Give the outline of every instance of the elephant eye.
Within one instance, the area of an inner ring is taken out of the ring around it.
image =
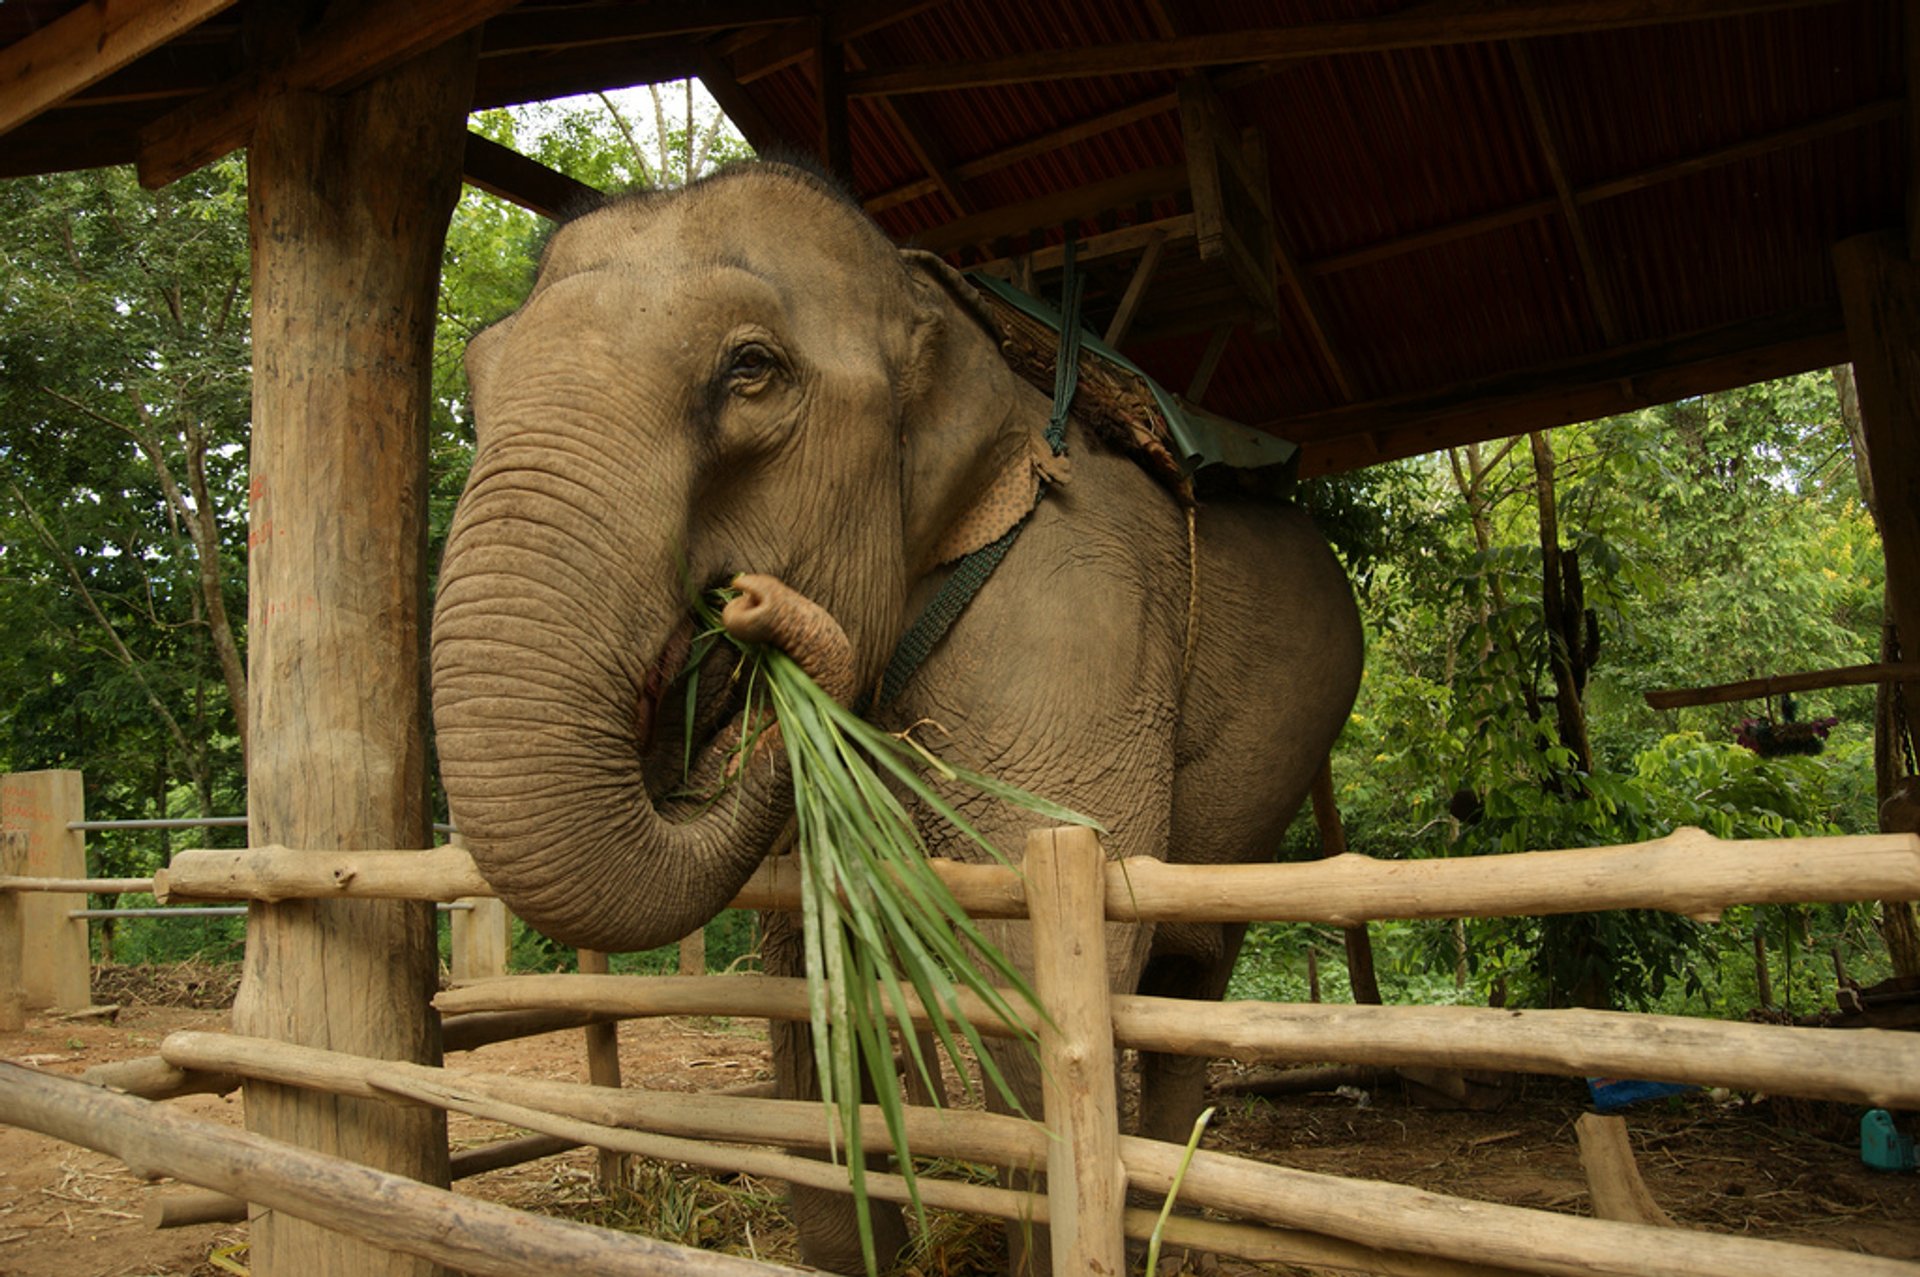
[[[762,343],[748,341],[733,348],[728,357],[725,375],[728,390],[735,394],[750,395],[757,393],[766,386],[780,367],[778,359],[772,350]]]

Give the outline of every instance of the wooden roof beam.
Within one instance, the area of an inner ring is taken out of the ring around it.
[[[603,192],[480,135],[469,131],[465,144],[462,173],[466,183],[556,222],[600,200]]]
[[[1523,43],[1514,40],[1507,45],[1533,131],[1556,194],[1558,206],[1570,234],[1587,291],[1593,316],[1606,345],[1617,346],[1622,340],[1621,330],[1563,160],[1561,150],[1544,107],[1530,57]]]
[[[1108,209],[1129,208],[1140,202],[1169,197],[1188,188],[1186,165],[1168,165],[1070,189],[1019,204],[1000,207],[933,228],[917,238],[918,246],[939,253],[1037,229],[1055,227],[1065,222],[1090,218]]]
[[[268,96],[290,90],[336,92],[354,87],[458,36],[512,5],[513,0],[367,0],[332,15],[298,40],[293,57],[277,66],[260,66],[203,94],[141,130],[138,165],[141,184],[150,188],[166,185],[246,143],[261,104]]]
[[[1572,200],[1581,207],[1716,168],[1902,117],[1907,107],[1904,98],[1883,100],[1692,157],[1677,160],[1572,190]],[[1538,199],[1300,264],[1309,275],[1333,274],[1552,215],[1562,207],[1557,197]]]
[[[742,27],[808,22],[817,13],[813,0],[711,0],[697,5],[619,5],[581,11],[546,8],[511,9],[489,21],[483,34],[482,59],[506,54],[569,49],[647,39],[709,35]]]
[[[944,146],[936,136],[919,103],[913,101],[884,98],[877,101],[880,112],[905,144],[927,176],[926,180],[945,198],[956,216],[969,216],[979,211],[979,204],[965,189],[964,180],[954,171]],[[849,70],[856,73],[866,68],[867,63],[856,42],[850,40],[845,46]]]
[[[113,4],[84,3],[0,51],[0,134],[4,134],[107,77],[229,7],[235,0],[127,0]]]
[[[1834,2],[1830,0],[1670,0],[1656,5],[1639,0],[1469,0],[1430,0],[1381,17],[1262,28],[1163,40],[1072,49],[1051,49],[973,63],[937,63],[889,68],[850,77],[849,91],[856,96],[930,92],[1049,80],[1157,72],[1203,67],[1555,36],[1714,19]]]
[[[1847,341],[1838,306],[1771,316],[1669,340],[1638,343],[1474,383],[1437,395],[1400,396],[1262,423],[1261,429],[1301,443],[1301,475],[1336,473],[1457,445],[1593,420],[1832,365],[1847,359]]]
[[[801,27],[772,34],[732,54],[729,59],[732,74],[743,86],[812,58],[815,36],[812,27]],[[884,0],[865,0],[865,2],[840,5],[828,16],[826,36],[829,42],[843,44],[943,4],[947,0],[912,0],[900,3],[889,3]]]
[[[815,149],[806,142],[789,136],[765,114],[735,78],[724,59],[710,50],[696,52],[693,70],[709,94],[756,152],[763,155],[783,149],[810,151]]]

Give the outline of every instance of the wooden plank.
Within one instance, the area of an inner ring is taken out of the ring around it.
[[[1334,473],[1460,444],[1502,438],[1532,430],[1599,419],[1699,394],[1710,393],[1845,362],[1848,348],[1837,313],[1823,310],[1768,317],[1677,339],[1637,344],[1461,387],[1444,394],[1408,396],[1274,420],[1259,427],[1301,444],[1301,475]]]
[[[149,1177],[165,1176],[253,1200],[257,1211],[250,1238],[249,1267],[260,1272],[259,1220],[266,1218],[347,1226],[368,1240],[361,1245],[368,1255],[429,1268],[434,1260],[461,1272],[502,1277],[546,1277],[554,1273],[592,1273],[615,1277],[762,1277],[774,1269],[755,1261],[693,1250],[653,1239],[544,1217],[415,1182],[343,1159],[191,1117],[167,1107],[11,1064],[0,1064],[0,1121],[110,1154]],[[408,1111],[381,1104],[380,1119],[394,1122]],[[386,1272],[385,1262],[337,1272]]]
[[[466,136],[463,163],[464,181],[477,188],[550,219],[559,221],[566,213],[592,207],[604,197],[601,191],[471,131]]]
[[[282,65],[256,68],[174,110],[141,130],[138,163],[141,183],[151,189],[168,184],[244,144],[265,101],[271,94],[293,90],[336,92],[347,90],[469,31],[513,4],[514,0],[366,0],[328,18],[298,40],[295,54]]]
[[[0,50],[0,136],[98,82],[230,6],[235,0],[117,0],[83,4]]]
[[[1381,17],[1258,28],[1156,41],[1040,51],[971,63],[929,63],[873,71],[851,77],[848,90],[856,96],[933,92],[1062,79],[1153,73],[1190,68],[1534,38],[1699,21],[1803,7],[1832,0],[1469,0],[1429,0]]]
[[[918,237],[918,246],[941,253],[967,245],[1092,217],[1109,209],[1128,208],[1141,201],[1165,198],[1187,188],[1186,165],[1168,165],[1078,187],[1019,204],[1004,206],[939,226]]]
[[[20,979],[27,1009],[79,1010],[90,1004],[90,965],[86,923],[68,917],[70,911],[86,907],[84,894],[72,892],[37,892],[22,894],[17,903],[21,936]],[[84,834],[67,826],[84,819],[84,790],[82,773],[70,769],[0,774],[0,827],[20,832],[27,839],[22,874],[37,878],[85,879]]]
[[[1772,697],[1781,693],[1886,682],[1920,680],[1920,662],[1875,663],[1774,676],[1703,687],[1649,691],[1643,695],[1648,707],[1660,710]]]
[[[1093,831],[1079,827],[1036,830],[1028,836],[1024,862],[1032,921],[1034,987],[1053,1020],[1040,1029],[1040,1058],[1045,1118],[1050,1135],[1046,1158],[1053,1272],[1121,1277],[1127,1271],[1122,1223],[1127,1177],[1118,1155],[1118,1106],[1115,1083],[1114,1035],[1110,1018],[1105,913],[1105,853]]]
[[[444,232],[457,197],[478,35],[470,32],[345,95],[292,92],[265,98],[248,144],[253,290],[254,397],[249,519],[249,833],[253,843],[294,847],[428,847],[424,682],[424,530],[428,387]],[[439,974],[436,929],[429,904],[331,900],[252,905],[236,1028],[397,1059],[436,1060],[439,1029],[426,1006]],[[444,1121],[255,1083],[245,1095],[249,1129],[432,1183],[447,1182]],[[273,1211],[256,1211],[250,1226],[250,1269],[263,1277],[436,1272],[432,1266]]]

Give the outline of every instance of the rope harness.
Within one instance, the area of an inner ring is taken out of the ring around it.
[[[878,707],[892,703],[991,576],[1031,517],[1032,509],[995,541],[962,557],[901,639],[885,671],[876,701]],[[1074,238],[1070,231],[1064,243],[1061,338],[1056,363],[1052,410],[1045,438],[1056,457],[1065,455],[1067,423],[1078,382],[1081,341],[1080,311],[1084,282],[1076,267]],[[1033,508],[1037,509],[1049,486],[1044,476],[1039,480]]]

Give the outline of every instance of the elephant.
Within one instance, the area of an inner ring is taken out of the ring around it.
[[[725,624],[785,648],[848,703],[871,694],[903,634],[963,554],[1020,528],[1003,559],[895,698],[862,711],[883,727],[938,723],[942,753],[1099,820],[1108,855],[1216,865],[1271,857],[1348,716],[1360,678],[1362,635],[1350,584],[1329,546],[1300,510],[1264,500],[1212,498],[1191,509],[1131,458],[1072,420],[1060,456],[1045,440],[1051,400],[1013,372],[971,285],[934,255],[897,246],[835,186],[801,167],[758,161],[674,191],[618,196],[556,230],[520,309],[474,338],[466,354],[476,435],[474,463],[448,535],[432,623],[433,722],[450,811],[482,873],[523,920],[567,944],[629,952],[674,942],[720,911],[781,838],[793,799],[779,760],[737,768],[724,804],[685,794],[683,739],[702,743],[693,773],[714,776],[741,707],[719,672],[701,678],[693,706],[675,688],[696,629],[689,593],[750,575]],[[1243,930],[1215,925],[1109,926],[1110,977],[1115,990],[1219,999]],[[1141,1062],[1141,1133],[1183,1141],[1201,1104],[1205,1062],[1149,1055]],[[844,1202],[795,1193],[805,1261],[833,1271],[860,1271],[858,1240]],[[1034,817],[995,800],[973,799],[964,811],[995,846],[1017,859]],[[807,1089],[804,1028],[774,1035],[780,1093]],[[978,849],[930,819],[924,830],[932,854],[977,859]],[[1034,1113],[1040,1088],[1032,1063],[1010,1055],[1002,1064]],[[795,971],[791,931],[767,936],[767,969]],[[1026,962],[1025,923],[988,930],[1014,962]],[[904,1227],[876,1203],[875,1231],[895,1246]]]

